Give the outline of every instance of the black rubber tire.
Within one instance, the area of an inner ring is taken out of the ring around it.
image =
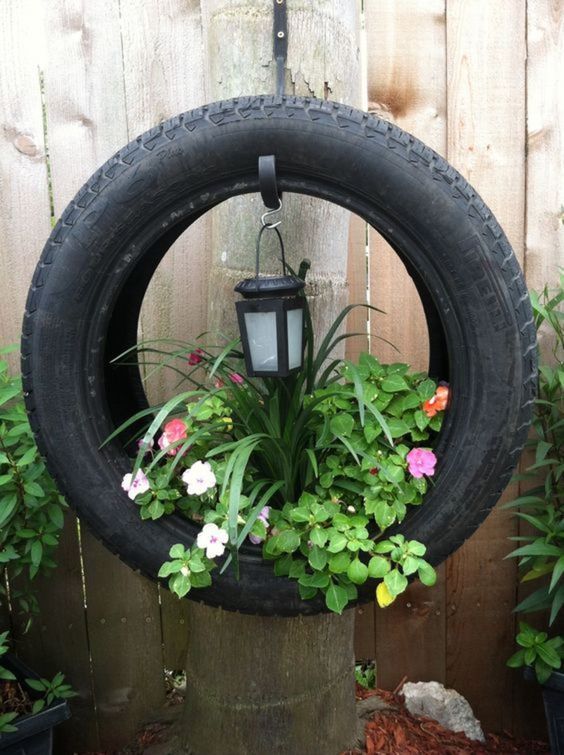
[[[536,387],[536,338],[528,296],[518,263],[496,219],[468,183],[440,156],[398,127],[343,105],[307,98],[260,96],[220,102],[177,116],[142,135],[121,150],[94,174],[66,209],[49,238],[34,275],[27,302],[22,341],[22,369],[28,410],[41,452],[69,502],[101,541],[132,567],[154,579],[173,542],[191,543],[197,528],[174,516],[155,522],[141,522],[137,508],[120,490],[121,477],[130,467],[130,459],[118,442],[99,450],[114,426],[145,403],[137,368],[110,371],[107,359],[135,341],[139,308],[154,269],[172,242],[196,217],[230,196],[258,190],[257,159],[260,154],[276,154],[280,189],[318,196],[361,215],[390,241],[413,276],[424,303],[431,340],[431,372],[450,379],[454,400],[437,443],[438,476],[423,505],[409,514],[399,531],[428,545],[429,558],[436,565],[454,551],[477,528],[501,494],[518,459],[527,434]],[[228,570],[207,589],[194,591],[189,597],[234,610],[271,616],[326,611],[322,598],[301,602],[295,582],[274,576],[271,563],[261,561],[259,549],[250,545],[242,554],[240,582]],[[374,585],[365,585],[358,600],[371,600]]]

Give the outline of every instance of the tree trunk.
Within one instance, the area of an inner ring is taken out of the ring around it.
[[[182,726],[182,739],[192,755],[265,755],[335,755],[351,745],[356,733],[353,644],[354,612],[284,619],[244,616],[191,603],[189,614],[189,648],[187,660],[187,696]],[[289,46],[285,88],[289,94],[319,96],[358,105],[360,88],[358,35],[359,3],[348,0],[288,0]],[[272,0],[202,0],[204,52],[207,63],[207,98],[211,101],[244,94],[260,94],[274,91],[275,65],[272,55]],[[296,268],[305,256],[312,260],[308,289],[316,333],[324,333],[346,301],[347,248],[349,217],[347,211],[310,197],[285,194],[282,229],[290,264]],[[230,199],[212,212],[212,267],[210,281],[209,329],[235,333],[235,309],[224,304],[234,300],[233,285],[253,270],[254,248],[263,206],[257,194]],[[264,260],[276,260],[265,245]]]
[[[189,609],[189,646],[187,658],[187,693],[182,726],[189,755],[326,755],[336,755],[351,746],[355,735],[354,668],[353,644],[354,610],[349,610],[342,616],[325,614],[318,617],[272,618],[250,616],[228,612],[193,603]]]

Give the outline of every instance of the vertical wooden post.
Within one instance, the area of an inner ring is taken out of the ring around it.
[[[336,755],[351,746],[355,731],[354,677],[352,671],[354,662],[353,645],[354,611],[349,609],[343,616],[328,614],[314,617],[276,618],[246,616],[192,603],[189,622],[190,640],[187,658],[187,696],[183,724],[188,751],[192,755],[221,755],[226,752],[236,755],[311,755]]]
[[[190,639],[187,662],[187,694],[183,733],[189,751],[197,755],[213,755],[225,752],[226,742],[232,755],[262,755],[266,752],[282,755],[315,755],[321,751],[333,755],[350,746],[355,734],[353,651],[354,613],[290,619],[242,616],[192,604],[189,610]],[[322,97],[358,104],[359,96],[358,6],[354,2],[319,0],[308,4],[288,3],[289,49],[285,85],[288,93]],[[245,0],[234,5],[230,0],[201,0],[208,100],[274,91],[275,67],[272,55],[272,0]],[[284,199],[284,236],[291,264],[297,266],[305,256],[312,260],[311,278],[312,308],[317,332],[324,332],[346,300],[348,213],[315,199],[289,194]],[[233,300],[233,285],[251,265],[262,205],[258,196],[237,197],[217,208],[212,215],[212,267],[210,275],[210,329],[235,332],[234,307],[224,307],[225,301]]]

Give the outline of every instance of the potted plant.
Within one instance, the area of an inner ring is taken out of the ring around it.
[[[128,419],[111,437],[136,427],[138,448],[132,470],[124,476],[122,486],[145,520],[154,520],[177,512],[200,525],[201,531],[192,547],[176,543],[158,574],[180,598],[193,589],[209,587],[215,567],[238,569],[239,548],[261,545],[263,559],[272,562],[275,575],[296,580],[303,600],[323,594],[327,609],[339,613],[357,597],[357,589],[369,579],[378,580],[375,597],[381,606],[389,605],[407,587],[409,578],[416,575],[424,584],[433,585],[437,575],[425,558],[426,545],[398,534],[384,535],[389,527],[403,520],[410,506],[419,506],[434,475],[437,459],[430,446],[440,427],[449,396],[448,385],[439,385],[423,373],[411,373],[406,363],[382,364],[372,355],[362,353],[358,364],[330,357],[334,346],[347,336],[337,334],[351,306],[341,312],[315,354],[308,308],[304,298],[306,333],[304,368],[282,379],[244,377],[238,339],[214,348],[200,343],[146,343],[134,349],[154,364],[155,353],[192,387],[158,407],[145,410]],[[127,362],[129,351],[118,358]]]
[[[10,599],[12,611],[17,610],[26,629],[38,610],[36,597],[30,584],[39,573],[47,573],[56,566],[53,556],[63,524],[64,500],[59,494],[40,457],[25,411],[20,378],[11,376],[4,356],[14,348],[0,349],[0,592],[6,600],[6,583],[10,583]],[[52,727],[71,716],[66,700],[75,694],[59,672],[50,680],[42,678],[25,666],[16,656],[9,654],[9,632],[0,633],[0,752],[46,755],[52,752]]]
[[[540,295],[533,293],[531,297],[541,348],[541,363],[539,369],[539,392],[529,449],[532,459],[521,479],[529,483],[525,493],[507,505],[520,508],[516,515],[528,525],[530,531],[514,539],[522,544],[508,555],[519,559],[521,582],[540,581],[541,585],[524,599],[515,609],[519,613],[544,612],[541,619],[543,626],[539,630],[522,621],[516,640],[520,648],[509,660],[507,664],[513,667],[525,666],[527,678],[538,680],[542,687],[552,753],[564,753],[564,635],[555,631],[555,624],[564,604],[564,488],[563,484],[564,462],[564,331],[562,327],[564,292],[564,277],[561,273],[559,288],[552,292],[546,286]]]

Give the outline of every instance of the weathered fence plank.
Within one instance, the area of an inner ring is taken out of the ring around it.
[[[564,264],[564,141],[562,129],[564,121],[564,101],[562,94],[564,83],[564,3],[552,0],[529,0],[527,8],[527,129],[526,170],[527,182],[525,219],[526,231],[526,244],[524,266],[529,287],[539,291],[547,284],[554,287],[558,279],[558,267]],[[525,682],[517,671],[514,676],[513,725],[516,733],[523,735],[546,736],[541,693],[537,685]],[[518,600],[524,599],[527,587],[529,591],[537,585],[530,583],[519,588]],[[541,629],[543,625],[533,617],[523,616],[525,620]],[[524,523],[519,523],[519,534],[524,534]],[[525,484],[521,484],[521,494],[528,488]]]
[[[519,259],[523,259],[524,235],[525,33],[525,3],[508,0],[492,3],[482,0],[449,0],[447,18],[448,62],[448,158],[478,190],[503,226]],[[514,618],[511,612],[514,605],[516,584],[515,563],[503,560],[509,549],[508,536],[515,533],[516,525],[510,514],[497,508],[471,539],[449,561],[447,569],[447,682],[468,698],[485,727],[498,730],[511,727],[511,673],[504,664],[513,649]],[[491,32],[503,28],[503,34]]]
[[[0,136],[0,280],[3,284],[0,299],[0,344],[5,345],[19,340],[25,300],[29,283],[41,248],[50,230],[50,214],[43,130],[42,107],[39,74],[38,43],[41,39],[40,4],[37,0],[24,0],[18,3],[3,2],[1,6],[2,20],[0,27],[0,118],[2,129]]]
[[[136,0],[122,0],[120,5],[124,66],[124,79],[129,134],[131,138],[167,118],[205,103],[203,70],[202,31],[199,0],[152,0],[144,3],[141,13]],[[207,330],[208,274],[210,263],[210,217],[206,216],[198,221],[179,238],[160,265],[151,283],[142,309],[141,324],[142,336],[146,339],[169,337],[189,341]],[[160,595],[165,668],[184,669],[187,638],[187,605],[162,588]],[[173,373],[164,371],[148,385],[151,399],[171,396],[178,379]],[[147,66],[148,50],[152,65]]]
[[[215,0],[201,0],[209,35],[202,37],[199,0],[149,0],[141,6],[133,0],[103,0],[99,2],[22,0],[18,4],[0,0],[0,123],[0,345],[17,340],[29,279],[51,224],[38,64],[43,67],[55,213],[59,214],[91,172],[127,140],[166,117],[219,96],[271,90],[274,82],[268,28],[271,4],[267,0],[258,14],[242,13],[237,2],[225,13]],[[529,284],[536,288],[555,278],[557,265],[562,263],[563,150],[562,59],[564,52],[564,9],[560,0],[502,0],[496,5],[483,0],[372,0],[364,3],[368,37],[368,106],[446,153],[448,100],[448,158],[471,180],[500,219],[521,259],[526,221],[525,268]],[[163,591],[159,602],[156,588],[130,572],[86,533],[83,542],[88,610],[86,615],[76,518],[68,515],[54,577],[39,582],[43,615],[25,638],[14,628],[23,656],[45,674],[61,668],[80,693],[56,752],[102,749],[124,743],[149,709],[162,701],[162,664],[169,668],[182,667],[186,644],[186,606]],[[468,696],[486,726],[510,728],[512,694],[514,727],[526,734],[532,725],[532,697],[513,673],[505,673],[504,662],[512,650],[515,565],[503,560],[516,525],[498,510],[449,564],[434,590],[415,587],[388,610],[377,612],[379,683],[393,687],[401,677],[444,679]],[[207,325],[210,221],[202,221],[181,238],[156,275],[143,310],[143,337],[171,334],[192,338]],[[392,252],[373,231],[369,234],[371,302],[391,312],[409,312],[409,327],[398,317],[371,317],[371,333],[387,337],[403,350],[401,357],[425,368],[426,339],[414,289]],[[301,50],[316,22],[316,8],[290,3],[289,89],[359,102],[355,57],[337,81],[327,80],[325,58],[305,59]],[[363,222],[352,218],[348,266],[349,300],[360,300],[365,283]],[[373,604],[357,610],[356,651],[359,658],[375,657],[375,616]],[[252,74],[236,65],[236,51],[229,52],[241,25],[261,64]],[[325,224],[326,211],[311,200],[289,199],[285,216],[299,218],[303,212],[317,212],[317,229]],[[229,209],[219,211],[215,232],[223,237],[234,218]],[[300,257],[311,253],[306,240],[289,237]],[[326,41],[326,49],[342,43],[336,24]],[[379,345],[376,350],[383,359],[396,360],[394,349]],[[349,319],[349,329],[364,328],[360,311]],[[524,134],[527,138],[527,202],[525,207]],[[357,357],[362,339],[350,343],[346,355]],[[527,12],[527,79],[525,83],[525,17]],[[155,386],[160,391],[171,388],[165,379]],[[256,201],[248,215],[258,216]]]
[[[2,133],[0,141],[0,280],[3,284],[0,299],[0,346],[19,340],[25,298],[40,251],[50,231],[50,208],[40,75],[41,55],[44,47],[43,6],[38,0],[24,0],[19,3],[2,3],[0,31],[0,93]],[[75,516],[68,513],[57,556],[58,570],[51,578],[38,578],[33,585],[38,594],[41,616],[35,620],[27,635],[17,616],[13,617],[14,639],[23,659],[41,674],[53,675],[61,669],[79,694],[73,703],[73,718],[59,729],[58,738],[73,743],[74,748],[98,748],[98,738],[91,675]],[[60,753],[73,751],[59,740]]]
[[[77,0],[62,0],[47,6],[45,34],[50,43],[45,72],[48,127],[55,211],[58,215],[89,175],[117,149],[128,141],[119,10],[116,0],[85,4]],[[130,740],[143,716],[164,700],[164,684],[162,674],[162,648],[157,587],[141,579],[100,546],[86,531],[81,539],[87,594],[87,618],[101,748],[118,748]]]
[[[445,0],[406,0],[399,4],[391,0],[366,5],[366,24],[368,59],[368,108],[412,133],[443,154],[446,150]],[[431,589],[415,583],[389,609],[376,609],[376,652],[378,685],[393,689],[405,675],[414,681],[431,679],[445,681],[445,592],[444,567],[440,567],[438,583]],[[428,369],[428,340],[423,312],[416,290],[401,261],[374,229],[370,234],[370,302],[388,314],[371,314],[371,348],[384,362],[407,361],[416,369]],[[391,341],[401,353],[379,340],[377,336]]]

